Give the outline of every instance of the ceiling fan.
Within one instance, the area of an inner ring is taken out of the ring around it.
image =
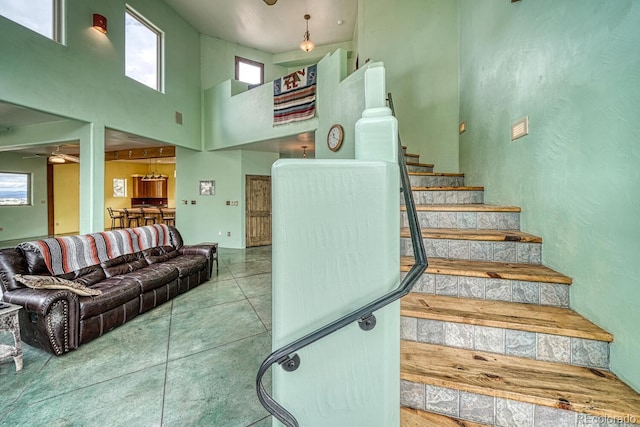
[[[56,148],[50,155],[38,154],[23,157],[23,159],[42,157],[47,157],[49,162],[49,163],[60,164],[68,162],[79,163],[80,161],[79,157],[62,153],[60,151],[60,147],[56,145]]]

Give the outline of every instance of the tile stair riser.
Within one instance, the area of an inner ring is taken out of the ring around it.
[[[403,154],[404,156],[405,162],[419,162],[419,155],[415,155],[415,153],[408,153],[404,152]]]
[[[568,308],[570,303],[569,285],[562,284],[479,277],[475,277],[439,274],[424,273],[414,285],[413,292],[438,295],[501,301],[524,303]],[[402,279],[407,274],[403,272],[401,275]]]
[[[542,333],[445,321],[402,316],[401,321],[401,338],[407,340],[471,350],[483,351],[537,360],[547,361],[604,370],[609,370],[609,343],[602,341]]]
[[[636,427],[640,424],[633,424],[628,421],[634,421],[640,423],[640,420],[618,420],[614,418],[606,418],[540,405],[508,399],[467,392],[450,388],[401,380],[401,405],[429,412],[441,414],[465,420],[503,427],[584,427],[591,426],[626,427]]]
[[[443,204],[479,204],[483,203],[483,190],[429,190],[427,191],[413,191],[414,202],[418,205]]]
[[[411,165],[407,165],[407,171],[410,172],[417,172],[432,173],[434,168],[432,167],[434,166],[425,166]]]
[[[423,240],[427,257],[434,257],[443,258],[516,263],[541,264],[541,243],[527,243],[508,241],[457,240],[455,239],[438,239],[424,238]],[[400,251],[401,256],[413,256],[413,250],[410,238],[401,238]]]
[[[520,214],[516,212],[449,212],[427,211],[417,211],[418,219],[422,228],[468,229],[514,230],[520,230]],[[406,211],[402,211],[401,216],[401,227],[408,227],[408,223]]]
[[[410,175],[409,178],[411,186],[418,187],[457,187],[464,186],[464,177],[454,176],[430,176],[414,175]]]

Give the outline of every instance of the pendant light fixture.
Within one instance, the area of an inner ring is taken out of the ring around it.
[[[306,146],[302,146],[303,150],[303,153],[302,158],[305,159],[307,158],[306,150],[307,146],[305,145]]]
[[[315,48],[315,44],[314,42],[310,40],[310,34],[308,28],[308,22],[310,18],[310,14],[306,14],[305,13],[304,18],[306,21],[306,31],[304,35],[304,40],[301,42],[300,47],[303,51],[308,52],[309,52]]]

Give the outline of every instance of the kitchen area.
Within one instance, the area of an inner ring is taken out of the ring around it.
[[[105,229],[112,227],[146,225],[153,223],[165,223],[171,225],[175,224],[175,156],[174,147],[157,147],[140,150],[126,150],[121,153],[107,153],[105,167],[105,186],[113,186],[105,189],[105,207],[112,209],[113,215],[106,208]],[[113,214],[124,218],[114,221]]]

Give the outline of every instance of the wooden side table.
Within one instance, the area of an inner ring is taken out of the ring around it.
[[[17,305],[6,303],[0,301],[0,331],[8,331],[12,333],[14,340],[14,346],[8,345],[0,344],[0,360],[11,357],[13,358],[16,368],[16,372],[20,371],[23,366],[23,356],[20,337],[20,333],[18,317],[18,312],[22,307]]]

